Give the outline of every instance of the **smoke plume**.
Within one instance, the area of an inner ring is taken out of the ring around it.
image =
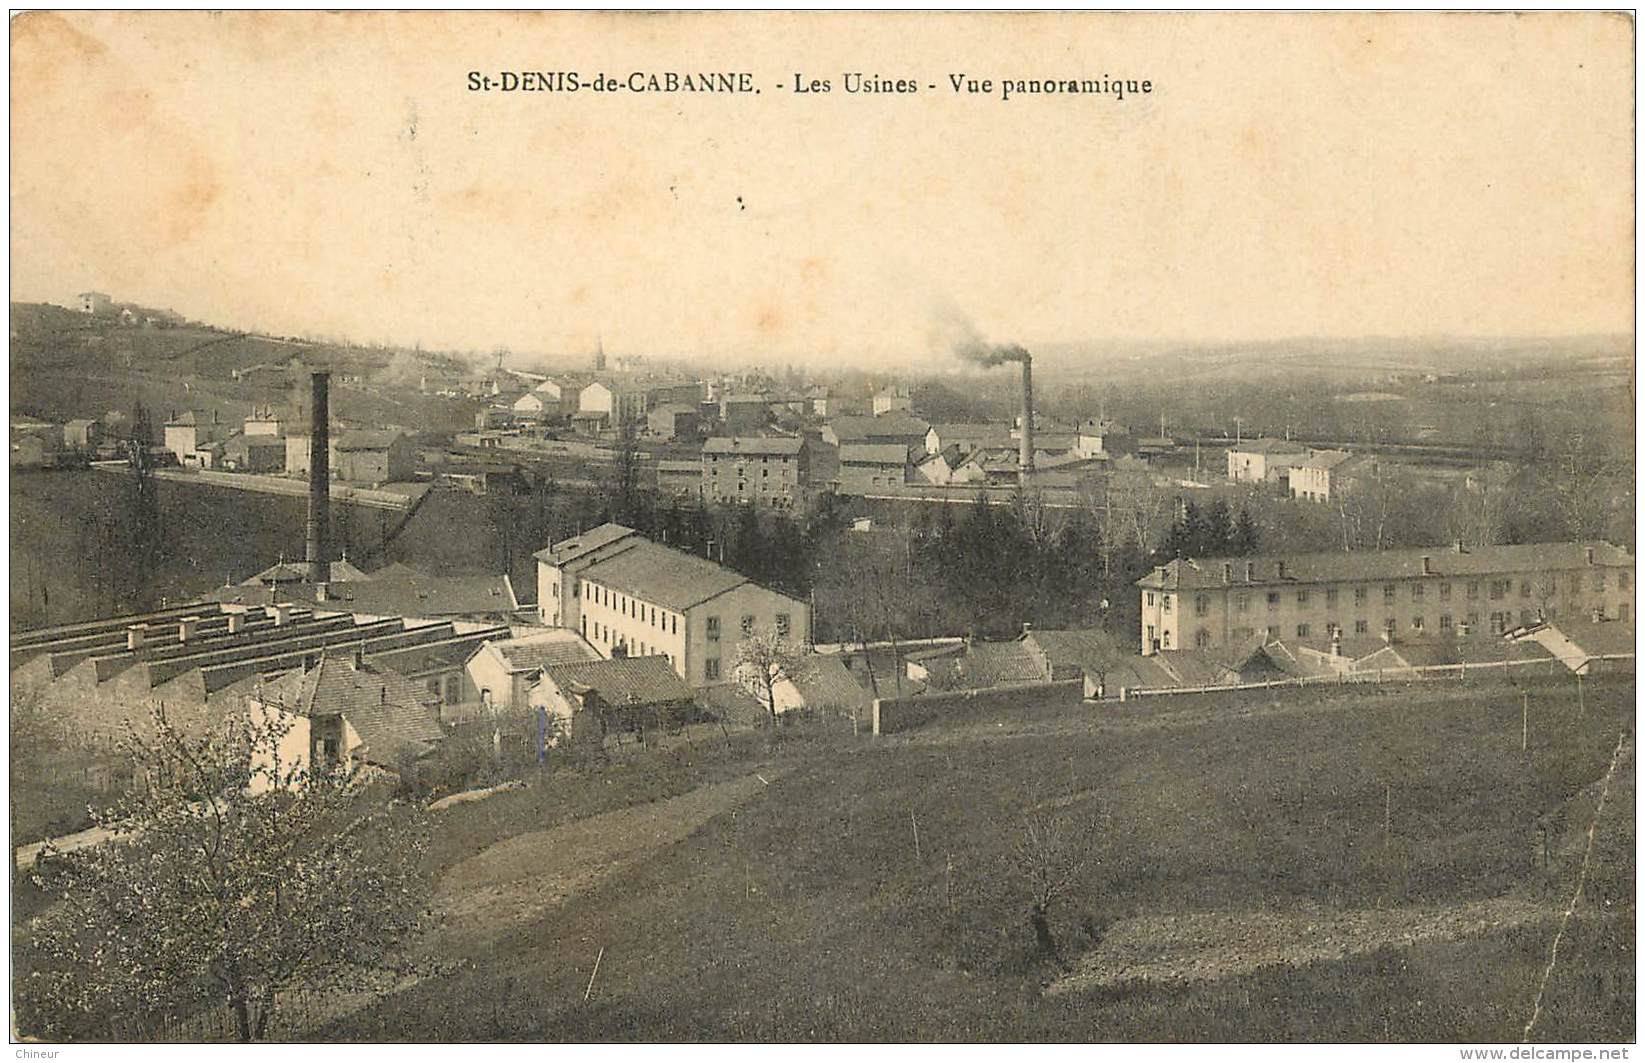
[[[938,305],[933,314],[933,347],[946,348],[960,359],[982,367],[992,367],[1008,362],[1028,362],[1030,357],[1025,348],[1016,344],[997,344],[988,342],[969,318],[954,306]]]

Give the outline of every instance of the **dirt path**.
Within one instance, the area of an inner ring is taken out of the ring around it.
[[[1124,920],[1110,929],[1097,948],[1083,956],[1075,970],[1052,983],[1046,991],[1054,995],[1139,980],[1179,984],[1220,979],[1276,964],[1299,964],[1343,958],[1387,946],[1401,947],[1425,940],[1447,940],[1479,936],[1505,928],[1555,918],[1558,912],[1516,897],[1502,897],[1445,907],[1286,914],[1265,912],[1205,912]]]
[[[670,799],[612,811],[546,830],[512,836],[455,865],[442,878],[435,894],[434,909],[447,932],[466,932],[524,922],[597,885],[602,879],[684,838],[713,818],[763,791],[777,776],[768,771],[700,788]]]

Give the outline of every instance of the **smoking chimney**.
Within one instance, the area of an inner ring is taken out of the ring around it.
[[[329,532],[329,371],[317,371],[312,374],[310,446],[309,506],[306,530],[306,556],[310,582],[318,586],[329,582],[330,568],[328,555]]]
[[[1019,470],[1025,481],[1034,468],[1034,411],[1031,372],[1031,357],[1024,351],[1021,360],[1022,424],[1020,436]]]

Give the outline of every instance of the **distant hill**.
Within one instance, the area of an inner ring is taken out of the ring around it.
[[[333,411],[336,417],[364,423],[448,431],[472,425],[474,403],[419,394],[417,384],[422,371],[449,376],[463,371],[462,363],[452,357],[400,349],[345,346],[233,331],[192,323],[170,328],[126,326],[111,318],[92,316],[49,304],[12,303],[10,353],[11,413],[57,422],[116,409],[128,412],[141,403],[158,422],[182,407],[216,409],[232,419],[244,416],[255,405],[286,405],[311,368],[329,368],[334,372]]]

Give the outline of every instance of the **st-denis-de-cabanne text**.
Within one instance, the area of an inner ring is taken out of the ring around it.
[[[921,82],[915,78],[848,72],[837,78],[794,73],[791,87],[795,95],[832,94],[837,90],[850,95],[911,95],[948,89],[952,94],[994,96],[1004,100],[1023,95],[1103,95],[1122,101],[1129,96],[1152,94],[1153,80],[1102,76],[1083,78],[1042,77],[1026,78],[977,76],[963,73],[947,73],[943,82]],[[622,93],[760,94],[752,73],[724,71],[634,71],[625,75],[606,73],[586,75],[576,71],[532,71],[510,70],[489,73],[475,70],[467,73],[467,90],[473,92]],[[787,82],[778,82],[774,87],[779,90],[791,88]]]

